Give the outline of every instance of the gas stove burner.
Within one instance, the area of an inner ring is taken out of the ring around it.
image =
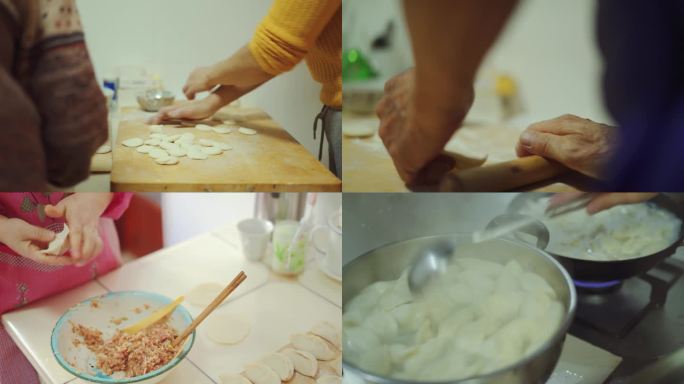
[[[616,280],[604,282],[591,282],[587,281],[573,280],[574,283],[578,291],[582,293],[599,293],[612,292],[618,289],[622,284],[623,280]]]

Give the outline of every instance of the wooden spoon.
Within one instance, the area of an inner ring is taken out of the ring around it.
[[[243,270],[241,271],[207,307],[202,312],[198,317],[194,319],[192,323],[174,340],[173,345],[177,346],[181,344],[211,312],[215,309],[233,292],[247,277]]]

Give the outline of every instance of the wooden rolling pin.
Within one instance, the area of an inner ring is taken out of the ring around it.
[[[538,156],[529,156],[506,162],[458,171],[453,170],[444,175],[440,184],[440,191],[445,192],[494,192],[507,191],[542,181],[561,174],[568,170],[565,166]]]
[[[435,191],[444,177],[447,173],[480,166],[486,161],[487,157],[479,158],[470,157],[460,154],[447,151],[443,151],[440,155],[421,170],[413,184],[406,186],[415,192],[424,191]]]

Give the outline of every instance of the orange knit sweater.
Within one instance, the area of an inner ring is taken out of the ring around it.
[[[290,70],[304,58],[314,80],[322,84],[321,101],[331,107],[340,108],[342,104],[341,56],[342,36],[342,9],[341,0],[275,0],[269,13],[258,27],[249,45],[249,49],[263,70],[274,75]]]

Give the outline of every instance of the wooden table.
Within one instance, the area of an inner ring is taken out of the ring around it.
[[[236,345],[220,345],[209,340],[200,324],[195,343],[189,354],[165,380],[164,384],[220,384],[219,374],[240,372],[245,365],[255,362],[265,355],[276,351],[288,343],[291,333],[306,332],[318,322],[327,321],[341,329],[341,284],[324,276],[315,265],[311,248],[306,270],[297,280],[273,275],[263,263],[247,261],[241,254],[237,232],[232,224],[133,261],[110,273],[82,286],[3,315],[2,322],[8,332],[45,382],[51,384],[77,384],[85,383],[66,372],[56,361],[50,349],[50,334],[57,320],[68,308],[89,297],[113,291],[140,290],[156,292],[172,298],[185,294],[195,286],[207,282],[228,282],[242,269],[249,278],[215,311],[226,311],[247,316],[251,324],[251,331],[245,340]],[[204,309],[186,302],[185,306],[195,318]],[[312,274],[316,278],[306,278]]]
[[[409,192],[398,174],[388,153],[377,133],[371,137],[359,138],[343,137],[343,192]],[[483,165],[488,165],[515,159],[515,145],[522,130],[510,127],[479,125],[465,125],[459,130],[448,144],[446,149],[455,152],[478,157],[487,154],[487,160]],[[590,180],[576,173],[572,172],[523,189],[527,191],[566,192],[589,188]],[[346,114],[343,119],[343,125],[378,127],[379,123],[377,117]]]
[[[257,135],[249,136],[234,132],[226,135],[200,131],[191,127],[177,128],[164,127],[164,134],[191,132],[197,139],[204,138],[219,140],[232,145],[233,149],[203,161],[192,160],[182,156],[178,165],[168,166],[158,165],[148,156],[121,145],[121,141],[134,137],[147,138],[151,132],[136,108],[124,108],[113,152],[111,180],[113,191],[248,191],[271,192],[332,192],[341,190],[341,182],[286,131],[262,111],[256,118],[239,123],[244,127],[252,128],[258,131]]]

